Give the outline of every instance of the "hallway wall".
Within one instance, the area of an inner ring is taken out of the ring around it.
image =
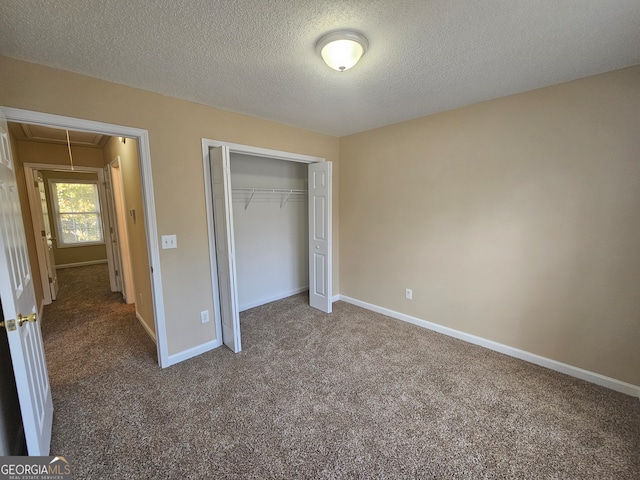
[[[126,143],[122,143],[118,137],[111,137],[103,149],[103,159],[105,167],[117,157],[120,157],[121,172],[125,199],[125,211],[135,211],[135,219],[129,214],[126,219],[135,294],[136,314],[146,327],[149,332],[155,333],[154,312],[153,308],[149,258],[145,220],[144,204],[141,183],[138,154],[138,146],[135,139],[126,139]]]

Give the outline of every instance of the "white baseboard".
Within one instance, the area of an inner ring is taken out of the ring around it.
[[[176,354],[170,355],[168,356],[168,360],[166,365],[162,364],[162,368],[165,368],[183,361],[194,357],[219,347],[223,344],[221,340],[214,340],[204,344],[194,347]]]
[[[331,300],[332,302],[333,303],[334,303],[340,300],[341,299],[341,295],[337,294],[338,295],[333,295]]]
[[[477,345],[556,371],[623,393],[640,398],[640,386],[635,385],[560,362],[480,337],[434,323],[353,298],[343,295],[339,295],[339,300],[403,321]]]
[[[310,290],[308,286],[304,286],[299,288],[286,292],[279,294],[278,295],[257,301],[244,304],[239,306],[239,312],[240,312],[279,300]]]
[[[66,264],[56,265],[56,270],[59,269],[71,268],[76,267],[92,265],[101,264],[106,264],[107,260],[105,259],[103,260],[97,260],[81,262],[70,263]]]
[[[137,309],[135,310],[136,317],[147,333],[156,344],[156,337],[155,333],[146,323],[143,319],[143,318],[140,314]]]

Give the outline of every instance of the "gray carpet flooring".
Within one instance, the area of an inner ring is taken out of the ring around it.
[[[135,318],[134,310],[109,291],[105,265],[60,270],[61,298],[46,308],[43,329],[55,410],[51,453],[70,457],[77,478],[97,479],[272,478],[406,478],[463,479],[489,478],[640,479],[640,400],[337,301],[331,316],[308,308],[306,295],[298,295],[242,313],[243,352],[235,354],[223,347],[164,370],[157,367],[155,347]]]

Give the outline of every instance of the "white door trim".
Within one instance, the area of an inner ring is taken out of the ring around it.
[[[124,188],[120,157],[118,155],[108,166],[109,181],[112,188],[112,192],[115,224],[114,228],[118,241],[117,247],[119,251],[121,271],[120,278],[123,296],[128,304],[136,303],[135,292],[129,244],[128,230],[126,220],[126,205],[124,195]],[[114,170],[117,170],[117,188],[114,179]]]
[[[213,220],[213,188],[210,167],[210,156],[209,151],[210,147],[221,146],[217,144],[213,144],[211,140],[202,139],[202,147],[206,209],[208,237],[210,273],[212,284],[212,297],[214,306],[213,310],[216,334],[216,340],[209,344],[209,349],[213,349],[222,345],[222,328],[220,307],[218,297],[219,287],[218,282],[216,246],[215,243],[215,228]]]
[[[208,139],[202,139],[203,147],[203,153],[206,148],[208,161],[208,151],[209,147],[215,147],[228,146],[230,153],[235,153],[269,158],[308,164],[310,163],[325,162],[324,158],[289,152],[275,150],[263,148]]]
[[[153,301],[157,351],[159,366],[164,368],[170,365],[169,358],[163,296],[158,233],[154,198],[149,137],[147,130],[45,113],[0,106],[0,110],[8,121],[41,125],[56,128],[63,128],[80,131],[132,138],[137,139],[141,181],[143,194],[143,206],[145,213],[147,240]]]
[[[109,231],[105,232],[106,249],[111,251],[113,261],[113,265],[109,264],[110,287],[112,292],[121,292],[126,303],[126,298],[124,291],[121,274],[122,270],[120,255],[119,251],[114,246],[113,236],[117,230],[117,220],[115,217],[115,210],[113,198],[113,187],[111,179],[110,166],[108,165],[103,168],[104,176],[106,199],[107,203],[104,209],[107,216],[109,227]],[[106,240],[107,235],[109,240]]]
[[[44,229],[43,222],[43,215],[41,211],[41,207],[35,202],[40,202],[40,198],[36,199],[36,193],[33,188],[35,177],[33,173],[36,168],[27,168],[28,164],[24,164],[27,193],[30,209],[31,217],[31,221],[34,232],[37,256],[40,272],[40,281],[43,291],[43,299],[39,307],[39,313],[42,309],[42,305],[48,305],[52,303],[52,297],[48,277],[46,259],[47,252],[45,251],[42,241],[39,241],[39,231]]]
[[[220,307],[218,297],[218,277],[216,256],[215,233],[213,210],[212,180],[211,175],[209,149],[213,147],[220,147],[225,146],[229,148],[229,153],[235,153],[269,158],[308,164],[327,161],[323,158],[307,155],[269,149],[203,138],[202,146],[204,181],[209,248],[210,272],[212,284],[212,298],[214,302],[214,315],[216,330],[216,341],[210,344],[210,349],[216,348],[222,345],[222,329]]]

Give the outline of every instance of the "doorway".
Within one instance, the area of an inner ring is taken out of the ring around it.
[[[71,270],[65,276],[68,280],[73,272],[82,273],[78,268],[103,263],[108,276],[107,289],[120,293],[126,304],[135,304],[135,316],[155,343],[149,269],[144,213],[141,207],[141,189],[138,172],[139,162],[135,140],[96,134],[91,136],[94,142],[89,145],[78,132],[10,123],[9,127],[15,138],[18,150],[13,156],[23,168],[33,223],[33,237],[42,237],[42,242],[35,242],[41,275],[44,304],[49,305],[55,297],[59,269]],[[47,163],[35,164],[31,160],[62,162],[68,154],[68,164]],[[131,262],[129,236],[135,256],[135,264]],[[51,232],[45,236],[46,230],[39,228],[49,222]],[[87,166],[87,164],[107,164],[103,168]],[[68,135],[67,144],[56,140]]]
[[[135,139],[137,143],[137,150],[139,161],[139,179],[141,185],[142,207],[144,214],[144,223],[147,235],[146,244],[151,286],[151,298],[146,300],[151,304],[153,314],[153,324],[155,328],[158,363],[163,368],[175,363],[168,355],[168,351],[162,294],[162,288],[154,198],[151,171],[150,151],[147,130],[48,114],[5,107],[0,107],[7,121],[82,132],[103,134],[108,136]]]
[[[110,254],[109,233],[112,229],[102,169],[90,167],[53,164],[38,164],[26,162],[22,164],[24,170],[25,182],[30,209],[43,296],[43,304],[47,305],[56,299],[58,290],[57,269],[103,263],[107,263],[111,273],[114,263],[113,258]],[[31,152],[48,154],[55,146],[46,143],[30,142]],[[65,205],[64,210],[84,210],[83,215],[60,212],[60,201]],[[69,230],[70,225],[62,224],[72,220],[77,233]],[[10,124],[10,130],[14,131],[19,127],[15,124]],[[82,198],[82,205],[75,205],[76,199]],[[73,219],[74,215],[83,220],[79,223]],[[112,291],[118,291],[115,286],[112,280],[111,285]],[[18,159],[20,155],[16,151],[13,156]],[[29,153],[28,161],[34,153]],[[24,141],[18,137],[17,142]]]
[[[202,143],[209,236],[211,272],[212,278],[215,320],[218,342],[226,345],[236,353],[242,350],[239,314],[235,237],[233,218],[231,174],[231,153],[259,158],[307,164],[308,194],[308,265],[310,306],[328,313],[332,311],[332,287],[331,196],[332,192],[331,171],[332,164],[321,158],[287,152],[203,139]],[[286,202],[287,192],[277,192],[285,196],[282,201]],[[294,194],[291,188],[288,194]]]

